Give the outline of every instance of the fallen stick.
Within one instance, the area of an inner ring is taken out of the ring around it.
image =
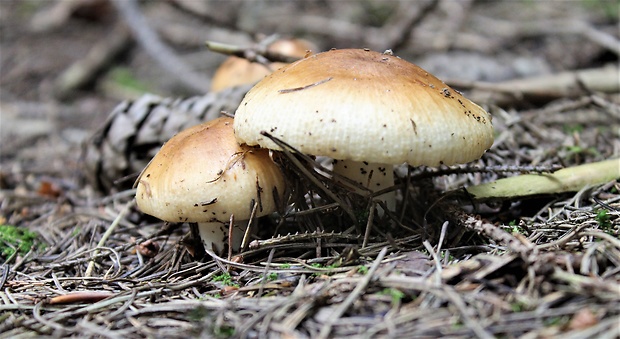
[[[523,101],[528,102],[545,102],[564,97],[572,97],[591,94],[591,92],[616,93],[620,91],[620,84],[618,80],[619,68],[613,64],[599,68],[587,69],[511,80],[496,83],[477,81],[445,80],[448,85],[465,90],[469,90],[468,96],[472,101],[481,103],[490,102],[500,106],[516,104]]]

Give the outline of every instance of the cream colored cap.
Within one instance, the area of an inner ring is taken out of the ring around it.
[[[284,178],[278,167],[271,159],[266,149],[257,149],[239,145],[235,140],[232,129],[233,119],[226,117],[222,117],[184,130],[169,140],[156,155],[142,173],[138,181],[136,197],[138,206],[142,212],[170,222],[228,222],[232,213],[237,221],[250,219],[253,201],[258,204],[256,218],[276,211],[275,194],[281,201],[284,190]]]
[[[234,126],[235,134],[239,142],[275,149],[279,148],[260,131],[265,131],[290,144],[302,153],[327,156],[336,159],[395,164],[406,162],[412,165],[430,165],[464,163],[478,159],[493,144],[493,131],[490,114],[435,77],[417,66],[388,53],[357,49],[344,49],[325,52],[310,56],[278,70],[262,80],[248,92],[236,112]]]

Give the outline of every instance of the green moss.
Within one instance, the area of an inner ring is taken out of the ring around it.
[[[393,305],[396,304],[400,304],[401,300],[405,297],[405,293],[395,288],[386,288],[380,292],[380,294],[387,295],[391,297],[391,302]]]
[[[510,228],[512,233],[515,234],[525,234],[525,230],[520,226],[518,221],[517,220],[513,220],[509,222],[508,225]]]
[[[0,225],[0,253],[3,258],[7,258],[14,254],[16,250],[20,254],[25,254],[35,245],[38,237],[36,233],[30,231],[24,228],[8,225]],[[42,249],[42,245],[37,246]]]
[[[554,326],[559,327],[564,326],[570,321],[570,317],[566,316],[556,316],[554,317],[544,318],[543,322],[546,327]]]
[[[225,285],[228,286],[239,287],[239,284],[236,283],[232,281],[232,278],[230,274],[228,273],[223,273],[219,275],[215,275],[212,280],[212,281],[217,282],[221,282]]]
[[[456,260],[456,258],[450,253],[446,251],[441,251],[439,254],[441,259],[445,259],[446,255],[447,252],[448,254],[448,262],[452,262]]]
[[[582,133],[584,129],[584,126],[580,124],[564,124],[563,127],[563,131],[568,134],[578,133]]]
[[[580,146],[566,146],[565,149],[566,153],[566,157],[565,158],[569,159],[577,155],[589,155],[597,157],[603,157],[597,149],[593,147],[589,147],[585,148]]]
[[[227,338],[232,337],[235,333],[235,328],[230,326],[215,326],[213,330],[213,333],[216,337],[221,338]]]
[[[599,225],[600,228],[604,231],[609,232],[613,230],[613,228],[611,222],[611,217],[608,213],[608,209],[601,209],[596,212],[596,214],[595,219]]]
[[[516,313],[530,311],[532,307],[524,300],[514,300],[514,301],[510,303],[510,307],[512,311],[512,312]]]
[[[148,86],[137,79],[133,74],[130,69],[123,67],[115,67],[110,73],[110,77],[114,82],[123,87],[135,90],[141,92],[148,92]]]
[[[313,273],[314,276],[329,275],[333,274],[334,273],[329,270],[340,267],[338,263],[334,263],[329,265],[324,265],[320,263],[313,263],[309,265],[314,268],[322,269],[324,271],[320,271]]]

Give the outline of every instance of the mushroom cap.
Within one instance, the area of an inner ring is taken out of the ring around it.
[[[247,59],[234,56],[230,56],[220,65],[214,74],[211,83],[211,91],[220,91],[224,89],[242,85],[256,83],[274,70],[278,69],[287,65],[286,63],[278,62],[270,63],[268,67],[262,64],[248,61]],[[314,50],[313,44],[305,40],[299,39],[279,39],[268,46],[268,51],[281,54],[287,56],[303,58],[309,50]]]
[[[281,202],[284,189],[284,178],[279,168],[269,156],[269,150],[253,148],[246,145],[240,146],[236,141],[232,130],[233,118],[223,117],[187,129],[177,134],[164,145],[143,171],[138,179],[136,198],[138,206],[142,212],[170,222],[228,222],[232,213],[236,220],[246,220],[250,218],[254,201],[258,204],[256,218],[276,211],[276,194]]]
[[[388,53],[380,53],[363,49],[344,49],[324,52],[307,57],[276,71],[258,83],[247,93],[236,112],[234,126],[235,134],[239,142],[274,149],[280,148],[260,132],[265,131],[286,142],[302,153],[327,156],[335,159],[394,164],[406,163],[433,166],[468,162],[479,158],[493,144],[493,131],[490,114],[435,77],[417,66]]]

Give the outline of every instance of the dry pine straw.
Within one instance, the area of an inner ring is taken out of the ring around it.
[[[36,230],[47,245],[46,249],[6,258],[0,277],[0,338],[39,335],[132,338],[150,336],[171,338],[198,335],[257,337],[269,334],[296,337],[438,337],[554,336],[611,338],[619,335],[620,311],[620,183],[614,182],[565,195],[491,204],[472,204],[466,199],[440,198],[437,188],[446,190],[490,180],[502,174],[477,172],[464,167],[460,174],[436,175],[442,171],[415,170],[410,178],[425,178],[405,185],[406,212],[394,217],[400,222],[389,230],[366,229],[367,215],[360,212],[356,228],[324,191],[307,205],[305,199],[296,201],[304,211],[281,222],[277,234],[297,230],[303,233],[255,242],[241,256],[194,261],[189,253],[186,226],[162,230],[162,223],[142,216],[131,204],[132,191],[124,192],[95,201],[86,199],[82,191],[64,192],[60,198],[50,199],[31,192],[3,191],[2,215],[12,224]],[[618,156],[618,124],[608,126],[607,110],[618,104],[598,105],[590,98],[554,103],[536,111],[510,112],[496,110],[493,121],[498,132],[496,146],[476,165],[481,166],[514,165],[552,166],[578,164]],[[354,201],[347,207],[355,211],[361,207]],[[274,232],[275,223],[262,222]],[[114,232],[105,232],[114,223]],[[309,179],[308,188],[316,190]]]

